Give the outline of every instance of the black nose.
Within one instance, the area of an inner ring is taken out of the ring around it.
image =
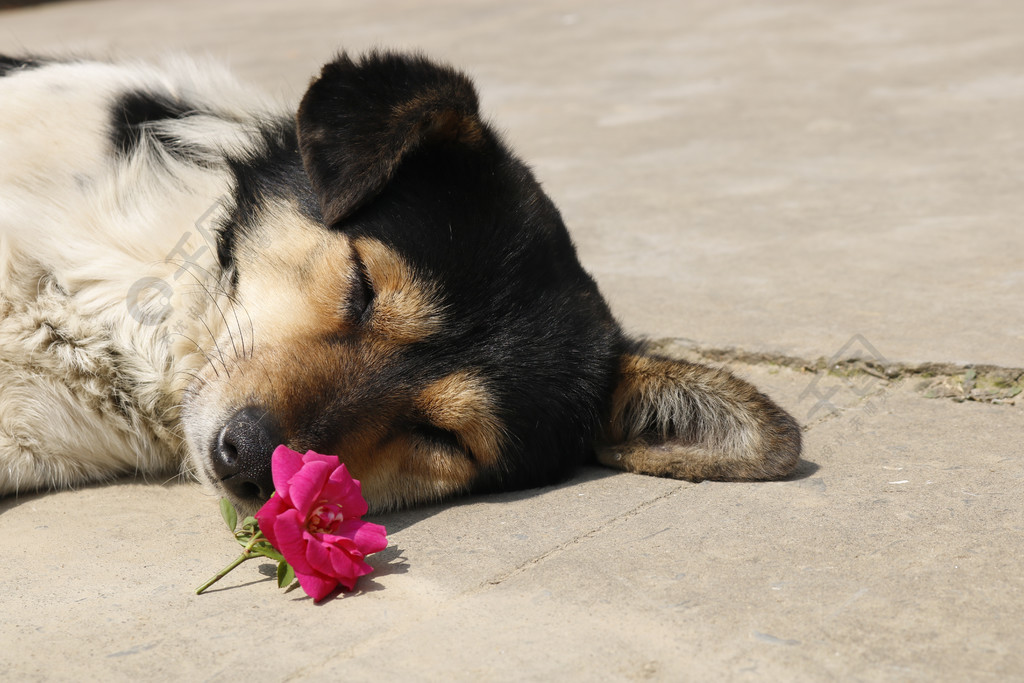
[[[211,459],[214,471],[224,487],[241,500],[266,501],[274,491],[271,468],[271,456],[276,447],[282,443],[282,432],[276,418],[265,409],[248,405],[237,412],[225,422],[212,448]]]

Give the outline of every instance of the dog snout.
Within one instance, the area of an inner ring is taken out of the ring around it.
[[[254,406],[249,406],[241,409],[228,419],[222,427],[212,448],[211,459],[213,468],[223,487],[240,500],[266,501],[274,491],[271,466],[271,456],[276,447],[282,443],[282,433],[276,419],[267,410]]]

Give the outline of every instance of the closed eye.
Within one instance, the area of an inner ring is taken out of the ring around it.
[[[357,323],[365,322],[368,311],[373,301],[375,294],[372,284],[367,274],[365,265],[357,254],[352,276],[352,284],[348,301],[347,308],[353,321]]]

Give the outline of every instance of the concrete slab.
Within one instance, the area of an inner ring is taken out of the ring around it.
[[[178,48],[227,58],[241,75],[294,100],[318,65],[339,47],[414,46],[462,65],[478,79],[484,105],[536,169],[565,213],[585,261],[629,328],[659,337],[695,339],[694,358],[726,345],[767,353],[760,362],[732,366],[770,393],[807,425],[807,461],[792,481],[764,484],[689,484],[586,469],[565,486],[383,516],[393,540],[357,593],[314,606],[300,593],[280,594],[262,563],[248,562],[203,597],[191,591],[235,552],[212,498],[190,483],[136,482],[0,501],[0,540],[8,551],[0,607],[0,680],[232,679],[251,674],[270,680],[397,677],[468,680],[707,680],[1024,680],[1024,583],[1015,560],[1023,551],[1024,405],[923,398],[923,383],[963,383],[964,373],[929,379],[919,372],[817,374],[799,369],[841,351],[899,361],[947,361],[1024,368],[1022,147],[1024,6],[1009,3],[843,2],[653,0],[532,3],[447,2],[147,3],[99,0],[0,12],[0,50],[102,52],[147,58]]]
[[[193,484],[145,484],[133,482],[0,502],[0,536],[8,543],[7,585],[18,587],[2,597],[0,677],[6,680],[150,676],[209,680],[246,670],[256,653],[274,653],[261,661],[260,670],[271,679],[285,678],[308,667],[310,652],[319,651],[318,662],[334,652],[369,646],[383,635],[398,633],[443,609],[456,598],[473,595],[528,569],[539,559],[685,485],[674,481],[639,477],[627,488],[606,470],[594,468],[583,472],[569,485],[530,492],[487,497],[455,505],[402,512],[374,518],[388,527],[390,547],[371,559],[378,571],[359,584],[359,593],[315,605],[300,591],[284,595],[273,585],[273,563],[254,560],[239,568],[200,597],[192,591],[239,553],[216,511],[216,501]]]

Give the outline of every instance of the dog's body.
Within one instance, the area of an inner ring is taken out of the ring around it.
[[[270,494],[269,455],[276,443],[340,455],[376,509],[428,501],[463,492],[520,488],[554,482],[597,451],[602,462],[622,469],[690,479],[760,479],[786,475],[799,459],[800,433],[792,419],[754,388],[722,371],[652,356],[622,333],[578,259],[557,211],[525,168],[480,118],[472,85],[463,75],[417,57],[375,53],[358,62],[339,56],[310,87],[296,116],[252,93],[218,70],[182,62],[163,67],[0,58],[0,495],[104,479],[122,472],[171,472],[187,461],[196,475],[223,488],[241,507],[251,509]]]

